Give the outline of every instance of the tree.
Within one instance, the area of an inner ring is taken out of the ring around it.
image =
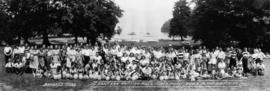
[[[49,34],[55,32],[51,32],[52,28],[55,28],[58,23],[60,23],[60,21],[62,14],[60,7],[57,3],[58,0],[26,0],[28,1],[20,0],[3,0],[7,6],[5,9],[5,13],[10,17],[10,21],[11,21],[9,30],[14,32],[13,36],[16,36],[19,40],[23,37],[26,42],[28,42],[28,38],[31,37],[38,35],[43,35],[43,43],[45,44],[49,44],[48,35]]]
[[[18,39],[19,40],[22,38],[24,38],[25,42],[28,42],[28,38],[30,37],[32,31],[31,30],[31,19],[29,19],[31,10],[31,1],[25,1],[25,2],[21,0],[7,0],[5,1],[4,1],[7,6],[5,9],[6,10],[5,12],[11,20],[9,24],[10,24],[9,32],[10,31],[12,31],[14,36],[16,36]]]
[[[63,24],[64,28],[65,29],[70,31],[65,31],[72,34],[75,36],[75,41],[77,44],[77,37],[87,37],[88,43],[91,39],[92,43],[94,43],[100,35],[104,36],[110,39],[112,35],[116,34],[115,28],[117,23],[118,23],[118,18],[122,16],[122,11],[113,1],[109,0],[67,0],[62,2],[65,7],[65,11],[67,16],[64,19],[65,23]]]
[[[1,5],[7,7],[1,7],[0,14],[4,14],[0,18],[5,20],[2,22],[8,22],[10,26],[6,28],[11,34],[19,39],[24,38],[27,43],[28,38],[39,35],[43,35],[43,44],[50,44],[48,34],[54,34],[69,33],[75,36],[76,42],[78,37],[87,37],[88,40],[92,40],[92,43],[96,41],[98,36],[104,35],[106,37],[110,38],[116,33],[115,28],[118,22],[118,18],[122,16],[122,11],[113,1],[109,0],[26,0],[28,1],[20,0],[2,0]],[[4,30],[0,32],[1,34]]]
[[[171,22],[172,19],[167,20],[162,26],[161,29],[162,34],[163,33],[169,33],[170,32],[171,24],[170,26]]]
[[[209,46],[209,47],[220,46],[226,46],[231,45],[236,42],[238,43],[237,45],[244,47],[244,46],[255,47],[261,47],[263,44],[264,35],[268,30],[269,32],[269,24],[265,21],[269,21],[269,13],[264,10],[266,9],[255,7],[254,6],[254,0],[199,0],[197,3],[197,7],[193,12],[192,18],[194,30],[193,35],[194,40],[199,40],[203,41],[203,44]]]
[[[191,11],[189,6],[187,6],[187,4],[186,0],[180,0],[176,2],[175,5],[173,13],[173,17],[170,23],[171,27],[169,33],[169,37],[173,37],[173,39],[177,36],[181,37],[181,40],[184,40],[184,36],[185,38],[188,34],[188,23],[190,19],[189,17],[191,16]]]
[[[118,22],[119,22],[118,18],[122,16],[122,12],[123,12],[113,1],[109,0],[98,0],[99,11],[98,9],[97,11],[98,19],[95,24],[97,31],[98,29],[97,34],[100,35],[104,35],[107,39],[111,39],[114,34],[116,34],[115,28]]]
[[[10,31],[9,29],[11,24],[11,16],[10,18],[7,12],[7,7],[8,7],[6,3],[7,2],[1,1],[0,2],[0,41],[4,41],[10,43],[14,42],[12,40],[14,39],[15,35],[14,36],[14,31]]]

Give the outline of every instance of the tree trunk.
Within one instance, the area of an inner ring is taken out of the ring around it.
[[[18,38],[17,43],[21,44],[21,35],[19,35]]]
[[[48,37],[48,34],[45,30],[43,33],[43,44],[48,45],[50,44]]]
[[[179,36],[181,37],[181,41],[184,41],[184,37],[183,36]]]
[[[25,44],[29,44],[28,37],[24,37],[24,42]]]
[[[87,37],[87,44],[91,43],[90,42],[90,37]]]
[[[91,44],[94,45],[95,45],[96,41],[96,39],[92,38],[91,39]]]
[[[78,44],[78,37],[79,36],[75,35],[75,44]]]

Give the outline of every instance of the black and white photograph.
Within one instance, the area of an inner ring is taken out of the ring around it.
[[[0,91],[270,91],[270,0],[0,0]]]

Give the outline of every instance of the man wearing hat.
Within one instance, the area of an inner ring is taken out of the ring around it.
[[[12,53],[13,52],[12,47],[7,44],[6,48],[5,46],[4,48],[5,62],[6,63],[8,63],[8,60],[11,59]]]

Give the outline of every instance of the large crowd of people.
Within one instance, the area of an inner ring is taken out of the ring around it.
[[[108,44],[100,45],[83,44],[61,45],[39,46],[35,45],[31,46],[27,45],[11,46],[7,46],[4,48],[6,72],[21,75],[25,73],[31,73],[34,77],[41,78],[64,79],[82,79],[105,80],[150,80],[154,79],[159,80],[177,80],[186,79],[194,81],[200,79],[214,79],[237,78],[245,78],[250,75],[263,76],[265,67],[263,63],[265,56],[261,49],[257,48],[243,48],[243,49],[231,47],[223,48],[217,47],[210,50],[203,46],[196,48],[181,48],[179,49],[158,47],[132,46],[120,45],[116,43],[106,43]]]

